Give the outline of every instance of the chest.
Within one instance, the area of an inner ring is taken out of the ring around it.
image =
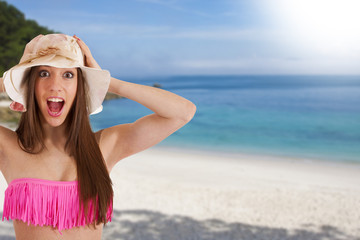
[[[6,154],[7,161],[6,159],[7,165],[3,172],[4,176],[8,183],[15,179],[20,178],[35,178],[52,180],[59,181],[72,181],[76,180],[77,173],[76,168],[76,163],[75,159],[64,152],[56,149],[52,148],[45,150],[40,153],[36,154],[27,153],[23,151],[19,146],[15,151],[15,149],[10,153]]]

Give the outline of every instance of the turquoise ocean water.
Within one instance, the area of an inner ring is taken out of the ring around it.
[[[123,79],[127,81],[147,85],[155,83],[161,84],[163,89],[176,93],[194,102],[197,107],[197,113],[191,122],[158,145],[163,146],[182,147],[200,150],[207,150],[231,153],[240,153],[323,159],[323,160],[360,162],[360,76],[180,76],[176,77],[137,79]],[[136,102],[126,99],[118,99],[105,102],[103,113],[91,117],[93,129],[97,130],[118,124],[131,122],[152,112]]]

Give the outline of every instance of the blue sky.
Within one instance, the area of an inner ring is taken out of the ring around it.
[[[360,18],[355,10],[360,8],[359,0],[185,0],[106,0],[100,1],[86,0],[41,0],[37,1],[7,0],[24,13],[26,18],[36,20],[39,24],[60,32],[70,35],[76,34],[88,44],[95,58],[103,68],[108,70],[115,76],[120,78],[139,76],[199,75],[260,74],[330,74],[360,75],[360,29],[358,25]]]

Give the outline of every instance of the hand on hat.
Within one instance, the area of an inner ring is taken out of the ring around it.
[[[86,44],[79,38],[75,35],[73,36],[77,41],[77,42],[81,49],[84,55],[84,63],[86,67],[101,69],[101,68],[95,60],[92,55],[90,50]]]

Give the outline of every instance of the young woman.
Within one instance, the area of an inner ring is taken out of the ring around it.
[[[103,225],[111,220],[112,215],[113,197],[112,185],[109,174],[114,166],[122,159],[155,145],[189,122],[195,114],[196,108],[193,103],[173,93],[160,89],[123,81],[110,77],[109,73],[99,67],[86,44],[76,36],[72,37],[62,34],[38,35],[27,44],[19,64],[6,72],[0,82],[0,88],[5,89],[14,102],[9,106],[14,110],[23,112],[16,132],[0,126],[0,169],[8,184],[5,194],[3,219],[12,219],[17,240],[30,239],[68,239],[101,239]],[[89,121],[89,115],[101,111],[103,100],[107,91],[114,93],[135,101],[151,109],[154,113],[143,117],[132,123],[118,125],[93,133]]]

